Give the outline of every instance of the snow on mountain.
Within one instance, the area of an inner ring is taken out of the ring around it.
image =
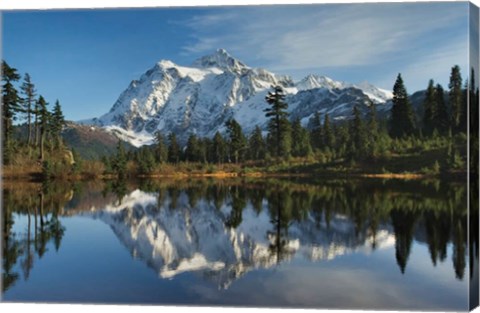
[[[331,90],[332,89],[341,89],[345,88],[347,84],[343,83],[344,82],[335,81],[330,78],[323,76],[319,76],[310,74],[296,84],[295,85],[298,90],[307,90],[317,88],[323,88]]]
[[[184,143],[190,134],[212,137],[217,130],[225,131],[224,123],[230,118],[235,118],[242,126],[245,132],[249,132],[257,125],[265,127],[267,122],[263,112],[267,105],[263,98],[272,86],[279,85],[285,88],[289,110],[294,118],[299,117],[305,125],[310,116],[317,111],[331,114],[334,121],[349,118],[354,105],[358,105],[366,111],[371,102],[382,107],[392,97],[391,93],[366,83],[354,85],[336,81],[324,76],[310,75],[295,83],[290,77],[274,74],[264,69],[250,67],[230,55],[222,48],[214,53],[200,58],[190,66],[181,66],[167,60],[162,60],[136,80],[132,81],[128,87],[119,97],[109,112],[98,118],[82,121],[82,123],[98,125],[113,133],[119,138],[137,146],[152,144],[155,132],[160,131],[165,134],[175,132],[180,140]]]
[[[174,209],[170,196],[160,201],[157,194],[135,190],[118,202],[106,205],[104,209],[85,213],[101,220],[110,226],[122,243],[129,249],[133,256],[141,260],[158,273],[161,278],[172,278],[181,273],[193,271],[223,288],[227,288],[232,283],[246,273],[256,269],[271,268],[282,262],[288,262],[295,257],[314,262],[331,260],[341,255],[357,252],[371,253],[373,237],[363,234],[357,234],[354,222],[341,215],[333,216],[328,226],[325,222],[318,223],[312,215],[301,221],[292,221],[284,245],[281,260],[273,247],[276,242],[276,231],[269,215],[268,204],[264,201],[264,209],[258,214],[249,204],[242,212],[241,223],[235,228],[227,227],[226,222],[232,209],[231,204],[227,199],[218,210],[212,202],[201,199],[193,206],[186,193],[182,192],[176,200]],[[391,230],[380,227],[375,240],[377,249],[394,246],[394,236]]]
[[[393,98],[393,92],[389,91],[375,87],[374,85],[370,84],[367,82],[360,82],[362,83],[355,85],[351,85],[361,90],[375,103],[384,103]]]
[[[202,57],[194,62],[192,66],[199,68],[218,68],[222,70],[231,71],[235,72],[242,73],[246,71],[250,68],[240,61],[234,58],[230,55],[228,53],[225,49],[219,49],[213,54]]]

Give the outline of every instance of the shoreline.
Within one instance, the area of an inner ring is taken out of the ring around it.
[[[186,172],[168,173],[138,174],[125,177],[125,179],[160,179],[164,178],[175,179],[202,178],[231,179],[229,178],[297,178],[301,177],[306,178],[353,178],[376,179],[396,179],[400,180],[441,179],[442,175],[435,175],[411,172],[412,173],[374,173],[349,171],[341,172],[328,171],[315,173],[295,172],[263,172],[259,171],[249,172],[235,172],[219,171],[217,172],[206,173],[196,172],[190,173]],[[89,174],[80,174],[59,178],[51,178],[52,181],[82,181],[111,180],[118,179],[118,175],[106,174],[95,175]],[[1,173],[2,180],[7,181],[25,180],[41,182],[46,181],[39,172],[23,173],[16,175],[10,172],[9,174]],[[451,175],[452,179],[460,176],[458,175]]]

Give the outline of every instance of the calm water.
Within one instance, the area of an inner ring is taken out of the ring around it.
[[[467,205],[465,185],[438,182],[360,181],[335,180],[324,182],[273,180],[229,180],[219,181],[193,180],[185,181],[91,183],[71,185],[5,184],[4,197],[3,301],[40,302],[175,304],[335,308],[464,310],[468,308],[468,295],[470,276],[478,273],[478,268],[468,257],[478,255],[478,250],[470,253],[467,243]]]

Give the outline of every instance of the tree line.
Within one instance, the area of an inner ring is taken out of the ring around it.
[[[418,118],[408,95],[401,74],[397,76],[393,89],[392,105],[389,118],[378,118],[377,113],[377,105],[372,102],[368,103],[368,114],[362,114],[359,106],[354,106],[351,117],[345,121],[332,121],[328,113],[315,112],[304,128],[299,118],[290,119],[284,91],[280,86],[273,87],[264,100],[269,104],[264,113],[268,120],[267,127],[265,132],[257,125],[250,134],[246,134],[239,123],[231,117],[225,124],[225,135],[217,131],[212,138],[191,134],[184,147],[180,144],[175,133],[170,133],[166,136],[160,132],[156,132],[156,143],[151,146],[145,146],[133,152],[127,152],[122,144],[118,144],[116,156],[103,158],[107,172],[120,173],[125,172],[128,160],[134,160],[140,173],[148,174],[159,164],[167,163],[176,165],[181,162],[208,164],[243,164],[247,162],[277,161],[292,158],[304,158],[323,163],[337,160],[369,162],[389,157],[393,154],[401,154],[415,146],[421,149],[436,148],[447,148],[447,164],[441,164],[447,168],[460,169],[465,165],[461,152],[455,146],[454,137],[466,132],[467,120],[467,100],[468,82],[462,88],[462,80],[459,66],[454,66],[451,70],[449,90],[445,91],[441,85],[430,80],[425,93],[422,116]],[[473,90],[475,83],[472,69],[471,82],[471,94],[472,104],[478,97],[478,91]]]
[[[400,73],[395,83],[393,90],[393,103],[391,114],[389,134],[394,138],[408,136],[418,136],[431,137],[435,133],[445,135],[450,132],[457,133],[465,133],[467,130],[468,98],[467,93],[470,89],[470,93],[471,103],[476,103],[475,99],[478,99],[478,89],[475,93],[475,86],[474,73],[472,68],[471,77],[470,88],[468,80],[465,81],[465,87],[462,88],[463,81],[461,76],[460,67],[456,64],[451,70],[448,95],[439,83],[435,85],[434,80],[430,80],[427,87],[423,104],[423,116],[421,121],[417,121]]]
[[[42,163],[46,158],[46,151],[52,152],[59,151],[63,146],[61,134],[63,128],[65,124],[65,120],[60,103],[57,99],[52,110],[47,109],[49,104],[42,95],[38,95],[35,86],[27,72],[23,77],[23,80],[19,88],[14,85],[21,80],[21,76],[16,68],[10,67],[6,61],[2,61],[2,99],[3,97],[2,119],[3,127],[2,131],[3,151],[3,163],[8,165],[13,161],[15,156],[25,147],[29,156],[36,156]],[[14,130],[14,121],[24,120],[26,127],[26,134],[23,136],[16,136]]]
[[[309,163],[347,162],[351,164],[357,162],[374,162],[387,159],[393,155],[404,154],[413,149],[446,148],[447,162],[436,167],[460,169],[465,165],[462,154],[454,139],[467,132],[468,97],[474,103],[478,103],[478,89],[474,89],[475,85],[473,68],[469,80],[463,82],[459,66],[454,66],[451,70],[450,79],[447,91],[430,79],[425,93],[421,117],[416,114],[399,73],[393,87],[393,98],[389,118],[378,118],[377,105],[372,102],[366,103],[368,111],[365,115],[358,106],[354,106],[350,117],[343,121],[332,120],[328,113],[314,112],[306,125],[299,119],[290,117],[283,88],[275,85],[265,98],[268,106],[264,113],[268,120],[266,130],[262,130],[258,125],[248,135],[234,118],[230,119],[225,123],[226,133],[215,132],[213,138],[201,137],[195,134],[190,135],[185,145],[181,144],[175,133],[164,134],[156,133],[156,141],[154,145],[130,151],[119,141],[115,155],[102,158],[107,173],[121,174],[126,171],[129,161],[134,161],[138,173],[149,174],[159,165],[165,163],[175,165],[181,162],[205,164],[236,164],[274,162],[299,157]],[[58,99],[50,112],[46,99],[38,94],[29,74],[25,73],[19,87],[15,86],[22,78],[16,69],[2,61],[2,90],[3,104],[2,117],[3,127],[2,131],[4,164],[10,164],[16,157],[24,152],[33,159],[48,163],[53,156],[60,155],[64,146],[60,135],[66,122]],[[25,121],[23,136],[14,135],[15,121]]]

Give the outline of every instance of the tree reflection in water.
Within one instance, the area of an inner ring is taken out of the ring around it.
[[[16,264],[19,262],[25,280],[28,280],[31,271],[34,265],[35,256],[41,259],[48,250],[47,245],[52,242],[56,252],[60,247],[65,230],[59,219],[59,214],[66,202],[65,188],[55,189],[47,182],[32,189],[4,189],[3,200],[3,241],[2,245],[3,249],[3,258],[2,287],[3,291],[9,289],[20,277],[19,273],[14,270]],[[27,219],[26,232],[14,232],[14,214],[26,215]],[[28,194],[24,192],[28,190]]]
[[[268,243],[268,258],[278,265],[291,258],[301,243],[290,234],[304,231],[313,245],[320,240],[331,242],[341,240],[345,246],[367,245],[373,250],[377,248],[379,232],[388,229],[395,237],[395,257],[401,274],[406,272],[413,241],[423,242],[428,245],[432,266],[447,260],[448,245],[452,246],[453,273],[460,281],[465,278],[466,254],[470,254],[470,264],[478,260],[478,250],[467,248],[467,220],[466,187],[461,184],[438,182],[375,181],[335,180],[321,182],[276,180],[194,180],[137,182],[115,181],[94,185],[78,186],[43,184],[6,185],[4,190],[3,247],[3,291],[9,289],[20,277],[20,270],[24,279],[28,279],[36,258],[40,258],[48,252],[49,243],[56,250],[60,249],[65,230],[61,223],[61,217],[89,211],[93,206],[99,210],[109,205],[124,207],[122,200],[138,188],[156,195],[156,205],[149,205],[148,211],[141,213],[154,219],[165,210],[173,213],[179,210],[186,210],[192,214],[208,205],[215,209],[226,230],[234,231],[243,225],[246,208],[251,208],[255,215],[268,214],[270,226],[263,235]],[[351,234],[340,234],[336,228],[339,221],[347,221],[354,226]],[[26,222],[26,230],[14,230],[15,216],[22,216]],[[471,239],[478,242],[478,236]]]

